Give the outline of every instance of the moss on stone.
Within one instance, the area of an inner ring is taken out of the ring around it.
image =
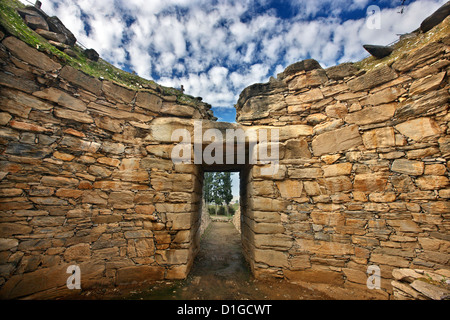
[[[372,56],[355,63],[355,67],[366,71],[370,71],[386,65],[392,65],[397,60],[408,54],[409,54],[425,46],[430,43],[438,41],[446,37],[450,34],[450,17],[447,17],[444,21],[426,33],[418,33],[415,37],[403,39],[393,45],[394,50],[392,54],[382,59],[377,59]]]

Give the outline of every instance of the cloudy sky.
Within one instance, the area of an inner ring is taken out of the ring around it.
[[[315,59],[325,68],[344,62],[359,60],[367,55],[361,44],[388,44],[397,39],[397,35],[413,31],[420,26],[420,22],[448,0],[228,0],[43,0],[42,9],[49,14],[58,16],[84,46],[96,49],[105,60],[127,71],[134,71],[143,77],[164,85],[178,88],[183,85],[187,94],[203,97],[204,101],[210,103],[219,121],[235,121],[234,105],[243,89],[251,84],[265,82],[294,62],[309,58]],[[377,5],[381,10],[380,30],[369,26],[371,21],[367,14],[370,5]],[[398,13],[403,8],[403,14]]]

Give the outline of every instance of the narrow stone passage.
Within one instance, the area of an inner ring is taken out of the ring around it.
[[[231,222],[212,222],[206,231],[202,238],[200,251],[197,256],[190,274],[186,280],[180,281],[159,283],[146,290],[142,290],[131,295],[125,299],[161,300],[269,300],[291,300],[330,299],[322,293],[281,280],[262,281],[254,279],[246,263],[242,252],[240,235]]]

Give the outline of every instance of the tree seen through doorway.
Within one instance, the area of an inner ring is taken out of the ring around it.
[[[229,215],[234,213],[234,208],[230,207],[230,204],[233,198],[231,172],[205,172],[204,178],[203,195],[210,214],[218,215],[223,214]]]

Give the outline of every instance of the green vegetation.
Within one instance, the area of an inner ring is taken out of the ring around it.
[[[233,197],[232,192],[232,187],[231,176],[230,172],[206,172],[204,176],[204,183],[203,192],[204,198],[207,204],[214,203],[214,205],[208,205],[208,212],[213,215],[232,215],[235,211],[234,207],[230,207],[230,203]]]
[[[363,70],[369,71],[385,65],[390,65],[397,60],[414,51],[423,47],[431,42],[435,42],[449,35],[450,33],[450,17],[447,17],[443,22],[435,27],[431,30],[425,33],[419,33],[417,36],[403,39],[393,45],[394,50],[392,54],[382,59],[377,59],[371,56],[359,62],[354,63],[356,67]]]
[[[13,35],[33,47],[39,50],[57,58],[62,65],[69,65],[93,77],[106,79],[134,90],[149,89],[153,91],[158,91],[165,95],[177,96],[179,102],[193,106],[199,105],[199,100],[191,96],[183,94],[180,90],[175,89],[158,85],[152,80],[147,80],[136,75],[122,70],[112,65],[101,58],[96,62],[89,60],[84,53],[84,49],[76,44],[72,49],[75,53],[77,57],[72,57],[61,51],[52,45],[45,39],[28,27],[15,9],[26,7],[26,6],[17,0],[0,0],[0,26],[9,34]]]

